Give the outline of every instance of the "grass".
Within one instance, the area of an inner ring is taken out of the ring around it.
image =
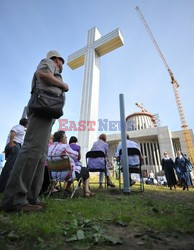
[[[194,234],[194,189],[190,189],[189,192],[179,189],[171,191],[166,187],[161,187],[145,185],[145,193],[132,193],[129,195],[125,195],[117,188],[113,189],[101,190],[93,187],[96,196],[89,199],[85,199],[77,194],[73,199],[66,198],[56,200],[57,196],[45,199],[46,207],[45,211],[41,213],[32,213],[28,214],[0,212],[0,249],[10,249],[10,247],[17,249],[67,249],[76,248],[79,242],[78,249],[87,249],[97,245],[103,248],[104,245],[109,244],[114,245],[123,243],[119,236],[120,230],[129,230],[135,228],[137,232],[145,232],[149,231],[156,232],[160,234],[168,233],[170,234],[178,232],[186,234]],[[108,229],[114,227],[116,224],[117,238],[113,237]],[[80,246],[85,241],[84,245]]]

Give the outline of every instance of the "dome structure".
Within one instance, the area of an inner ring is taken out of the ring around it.
[[[156,127],[156,117],[150,113],[148,112],[136,112],[131,114],[126,118],[127,126],[127,130],[129,131],[140,130],[150,128]]]

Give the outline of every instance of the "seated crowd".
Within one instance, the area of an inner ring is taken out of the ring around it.
[[[94,195],[89,188],[89,173],[88,168],[84,167],[80,161],[81,155],[81,147],[77,143],[77,138],[73,136],[69,139],[69,144],[67,144],[67,139],[66,135],[64,131],[59,131],[54,134],[53,139],[53,144],[49,145],[47,161],[50,162],[55,162],[60,161],[66,157],[69,157],[71,169],[69,170],[64,169],[64,171],[51,171],[51,178],[55,181],[63,181],[66,183],[66,187],[65,192],[69,194],[71,193],[71,186],[72,182],[76,179],[83,178],[84,194],[85,197],[89,197]],[[103,188],[103,181],[104,173],[107,182],[107,186],[111,187],[115,187],[110,178],[110,172],[109,170],[110,166],[108,158],[108,154],[109,148],[108,143],[106,143],[106,135],[102,133],[99,137],[98,141],[94,142],[93,147],[92,145],[91,151],[103,151],[105,158],[105,162],[103,157],[89,158],[87,165],[94,170],[98,171],[100,169],[106,168],[106,171],[99,173],[99,188]],[[138,144],[130,140],[127,135],[127,147],[134,147],[140,150]],[[129,157],[129,163],[133,165],[139,164],[138,157]],[[117,147],[116,157],[117,161],[120,161],[119,156],[119,151],[122,147],[121,143]],[[130,175],[130,186],[136,183],[132,180]]]
[[[67,182],[67,185],[66,190],[69,190],[71,183],[76,179],[82,178],[83,180],[84,195],[85,197],[89,197],[93,195],[89,188],[89,173],[87,168],[81,166],[81,163],[79,162],[80,156],[80,149],[78,144],[76,148],[76,144],[73,146],[74,150],[69,146],[73,143],[67,144],[67,136],[66,136],[64,131],[59,131],[55,133],[54,132],[53,140],[53,144],[49,147],[47,160],[50,161],[55,162],[60,161],[66,157],[67,155],[69,158],[70,169],[66,171],[57,172],[53,171],[51,173],[52,179],[58,181],[63,181]],[[76,140],[74,140],[74,143],[76,143]]]
[[[48,154],[46,164],[45,173],[48,172],[48,165],[51,161],[52,163],[61,161],[68,156],[69,159],[70,169],[65,169],[61,171],[54,171],[54,168],[53,168],[49,177],[46,173],[43,183],[47,183],[47,189],[49,185],[48,179],[51,179],[57,183],[59,181],[64,183],[65,189],[65,193],[71,195],[71,185],[74,180],[78,180],[81,178],[83,179],[84,197],[89,197],[95,195],[90,191],[89,184],[89,173],[88,168],[84,167],[80,161],[81,157],[81,147],[77,143],[77,138],[73,135],[69,140],[69,145],[67,142],[67,137],[64,131],[59,131],[54,134],[52,138],[54,142],[49,141]],[[106,161],[108,162],[107,155],[108,157],[108,145],[106,142],[106,136],[107,135],[103,134],[99,136],[99,141],[95,142],[91,150],[92,151],[98,150],[103,151],[106,157]],[[94,169],[100,167],[104,167],[103,164],[107,165],[106,166],[106,171],[107,185],[111,187],[116,187],[110,180],[109,165],[104,163],[101,158],[91,159],[89,163]],[[103,176],[104,173],[100,173],[99,178],[99,188],[102,188]],[[45,189],[45,185],[43,185],[42,192],[48,191]],[[53,189],[53,193],[57,191],[56,189]],[[64,165],[66,164],[64,161]]]
[[[45,173],[42,188],[40,194],[47,193],[50,186],[50,180],[52,180],[56,183],[60,181],[60,182],[64,182],[64,186],[66,195],[70,195],[72,193],[71,186],[74,180],[78,180],[81,178],[83,181],[83,189],[84,197],[90,197],[94,195],[90,190],[89,181],[90,176],[89,171],[87,167],[82,165],[81,161],[81,147],[77,144],[78,140],[74,135],[69,139],[69,143],[67,143],[67,137],[64,131],[56,131],[53,136],[51,134],[48,144],[48,155],[45,164]],[[178,179],[179,183],[183,186],[183,190],[188,189],[189,186],[193,184],[188,169],[184,169],[185,163],[186,161],[188,166],[189,166],[188,160],[182,155],[180,151],[177,151],[177,156],[174,163],[168,156],[167,152],[164,153],[164,159],[162,159],[162,168],[164,171],[167,181],[168,186],[169,186],[171,190],[173,185],[176,189],[177,179]],[[94,158],[89,158],[88,163],[92,169],[97,170],[100,168],[106,168],[106,171],[99,173],[99,188],[103,188],[102,182],[103,184],[104,173],[107,182],[107,186],[112,187],[116,187],[113,183],[110,178],[110,163],[108,159],[108,155],[109,147],[106,141],[106,134],[101,134],[96,142],[94,142],[91,151],[103,151],[106,161],[102,157]],[[62,165],[64,160],[64,169],[61,171],[53,171],[55,170],[49,171],[48,167],[49,163],[53,163],[62,162]],[[140,164],[138,156],[128,156],[128,160],[129,166],[134,166]],[[127,148],[135,148],[140,151],[139,145],[135,142],[129,139],[129,137],[127,134]],[[120,150],[122,149],[122,145],[120,141],[115,154],[115,161],[120,162]],[[134,185],[135,181],[131,179],[131,175],[129,175],[130,181],[130,185]],[[154,173],[150,170],[150,179],[153,179]],[[65,161],[68,157],[68,167],[65,168],[65,163],[67,166],[67,161]],[[59,191],[54,188],[50,191],[55,192]],[[143,158],[141,155],[141,159],[143,162]],[[177,178],[174,176],[176,172]],[[0,181],[3,178],[2,174]]]

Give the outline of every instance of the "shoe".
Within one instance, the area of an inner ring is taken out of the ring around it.
[[[65,189],[64,192],[65,193],[71,195],[72,193],[73,192],[69,189]]]
[[[107,185],[109,187],[115,187],[115,186],[112,182],[108,182]]]
[[[95,196],[95,194],[94,193],[90,191],[88,192],[84,191],[84,196],[85,198],[89,198]]]
[[[136,182],[133,180],[130,181],[130,186],[134,185]]]
[[[39,201],[35,203],[31,203],[29,202],[30,205],[37,205],[43,207],[41,208],[45,208],[46,204],[46,203]]]
[[[107,187],[115,187],[115,186],[112,182],[110,178],[110,176],[105,177],[107,178]]]
[[[63,195],[65,196],[63,197],[69,198],[67,197],[71,197],[72,193],[73,192],[69,189],[65,189]]]
[[[91,196],[89,192],[85,192],[84,195],[85,198],[90,198]]]
[[[89,192],[91,197],[95,196],[95,193],[94,193],[90,191],[91,192]]]
[[[28,197],[28,201],[30,205],[38,205],[44,208],[45,208],[46,204],[47,203],[43,202],[38,198],[34,199],[29,199]]]
[[[15,211],[16,210],[19,212],[27,213],[30,212],[39,212],[43,210],[43,207],[39,205],[38,205],[27,204],[23,205],[16,207]]]
[[[59,192],[59,189],[53,188],[51,191],[51,193],[54,193]]]

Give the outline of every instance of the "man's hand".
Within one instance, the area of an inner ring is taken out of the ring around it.
[[[64,83],[63,83],[64,87],[64,89],[63,87],[64,92],[68,92],[69,91],[69,87],[68,84]]]
[[[11,130],[10,133],[10,139],[9,146],[12,147],[16,146],[14,142],[14,138],[16,134],[15,131]]]
[[[56,78],[52,73],[48,72],[39,71],[37,74],[37,77],[41,80],[47,84],[51,86],[54,86],[60,88],[64,91],[67,92],[69,90],[69,86],[60,79]]]
[[[9,146],[12,147],[16,146],[13,141],[12,144],[10,141]]]

